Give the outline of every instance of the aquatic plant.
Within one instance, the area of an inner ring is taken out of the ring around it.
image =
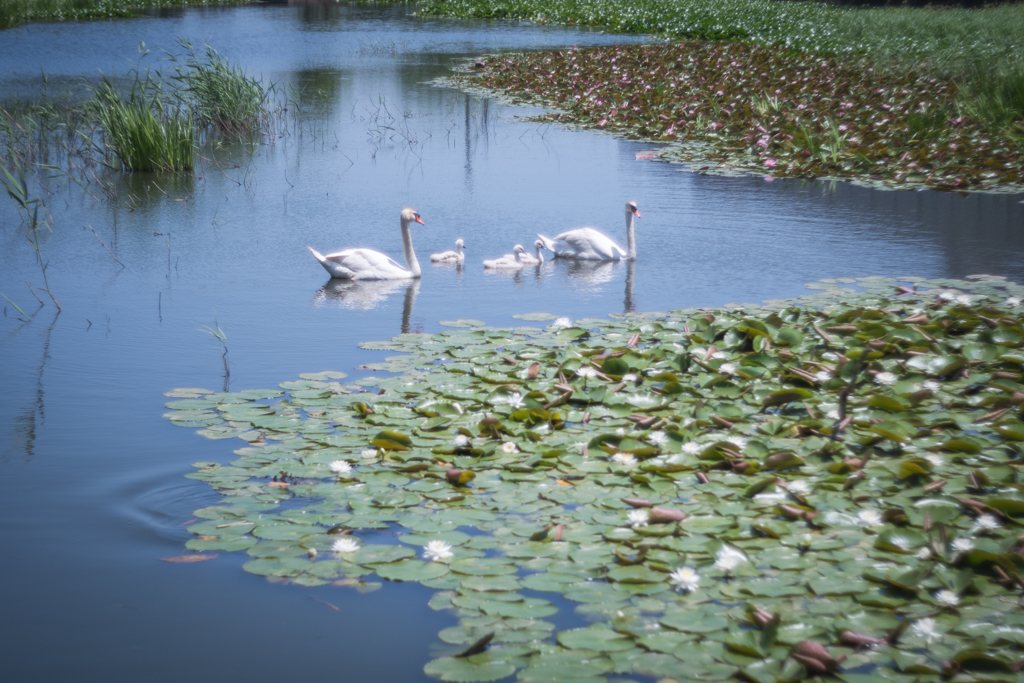
[[[559,109],[541,119],[581,124],[634,137],[682,143],[662,154],[663,158],[705,162],[704,171],[711,171],[709,161],[718,162],[718,169],[741,169],[767,175],[827,176],[942,189],[989,189],[1020,186],[1024,179],[1024,156],[1012,139],[957,111],[957,86],[914,71],[896,75],[874,71],[867,64],[802,53],[781,54],[775,49],[744,44],[684,43],[609,47],[494,56],[477,60],[473,75],[461,82]]]
[[[100,127],[105,147],[112,152],[123,169],[131,171],[182,171],[192,169],[195,163],[195,127],[191,115],[176,108],[161,96],[159,84],[148,76],[136,78],[131,89],[125,94],[120,93],[107,77],[94,91],[94,98],[90,103]]]
[[[772,0],[505,0],[433,0],[417,11],[421,15],[473,18],[516,19],[547,23],[598,26],[625,33],[648,33],[667,38],[716,41],[741,41],[795,51],[849,56],[865,55],[872,59],[876,68],[920,69],[924,63],[933,76],[947,78],[970,78],[977,74],[996,73],[1003,67],[1024,62],[1019,46],[1024,26],[1024,9],[1013,2],[981,9],[889,7],[881,8],[845,7],[819,2],[779,2]]]
[[[180,65],[171,78],[181,86],[175,90],[175,96],[191,111],[196,122],[204,126],[209,125],[222,134],[257,133],[269,117],[268,99],[273,87],[264,88],[261,81],[246,75],[241,68],[232,66],[212,47],[207,46],[203,57],[197,56],[194,47],[187,41],[180,39],[179,43],[187,52],[181,60],[171,55],[172,62]]]
[[[230,379],[230,364],[228,355],[227,336],[215,319],[214,326],[204,326],[198,330],[209,334],[216,339],[221,350],[224,369],[224,391],[227,391]],[[341,462],[331,463],[331,470],[336,474],[344,474],[345,471]]]
[[[438,635],[452,650],[425,665],[426,674],[448,681],[494,681],[519,672],[519,680],[602,680],[613,673],[678,677],[682,666],[691,680],[794,681],[830,673],[848,681],[952,677],[958,681],[1013,680],[1021,665],[1022,513],[1024,288],[997,278],[969,281],[867,278],[822,282],[822,293],[792,301],[569,321],[542,328],[490,329],[475,321],[448,321],[442,334],[408,334],[362,347],[403,353],[364,367],[377,373],[343,385],[344,372],[307,373],[277,389],[215,393],[202,389],[173,389],[166,417],[209,438],[243,440],[231,463],[200,462],[188,477],[205,482],[224,497],[220,503],[196,511],[187,548],[192,551],[246,551],[245,571],[279,582],[372,589],[384,581],[416,581],[437,591],[428,604],[460,618]],[[559,630],[547,618],[559,609],[536,592],[563,596],[590,625]],[[357,478],[339,482],[330,463],[359,463]],[[614,457],[621,452],[639,461],[630,468]],[[555,316],[529,313],[523,320],[553,320]]]
[[[47,264],[43,259],[38,231],[42,226],[52,231],[52,227],[45,211],[45,203],[41,197],[36,196],[30,192],[24,167],[15,158],[13,174],[6,166],[0,165],[0,181],[10,198],[17,205],[19,212],[24,212],[22,219],[30,224],[26,237],[36,255],[44,282],[45,290],[59,311],[61,307],[50,288],[46,272]],[[4,296],[24,317],[24,312],[8,298]],[[40,218],[40,208],[45,212]]]
[[[1024,7],[1014,2],[980,9],[891,7],[879,8],[845,7],[819,2],[781,2],[773,0],[678,0],[637,2],[632,0],[434,0],[417,11],[423,15],[474,18],[524,19],[541,23],[599,26],[626,33],[649,33],[671,39],[741,42],[769,47],[779,65],[794,53],[833,56],[855,70],[864,58],[874,70],[897,76],[909,72],[959,85],[953,92],[958,107],[997,128],[995,132],[1018,139],[1024,132],[1024,97],[1021,84],[1024,72],[1024,50],[1020,50],[1020,36],[1024,34]],[[817,92],[825,99],[831,96],[827,86]],[[934,99],[923,99],[931,107]]]

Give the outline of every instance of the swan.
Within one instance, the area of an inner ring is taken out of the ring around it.
[[[485,260],[483,263],[485,269],[494,270],[519,270],[523,268],[524,263],[521,259],[521,255],[525,253],[525,249],[520,245],[516,244],[511,255],[506,255],[498,259],[492,260]]]
[[[520,260],[526,265],[540,265],[544,263],[544,257],[541,250],[544,248],[544,243],[539,239],[535,241],[534,245],[536,252],[536,256],[524,253],[520,256]],[[512,259],[513,255],[509,254],[502,257],[505,259]]]
[[[420,278],[421,270],[413,249],[409,224],[413,222],[424,224],[419,214],[411,208],[406,208],[401,213],[401,228],[405,259],[409,269],[401,267],[397,262],[381,252],[369,249],[357,248],[336,252],[325,256],[310,247],[307,247],[317,260],[333,278],[353,280],[390,280]]]
[[[555,257],[572,258],[579,260],[610,261],[627,260],[636,260],[636,251],[634,229],[634,217],[641,217],[635,202],[631,201],[625,204],[627,250],[625,251],[604,234],[592,228],[581,228],[561,233],[552,239],[538,234],[545,248],[553,252]]]
[[[451,263],[460,264],[464,262],[465,256],[463,252],[464,242],[460,237],[455,244],[456,247],[455,251],[448,251],[430,255],[431,262],[440,263]]]
[[[537,239],[534,244],[536,251],[536,257],[524,252],[520,255],[519,260],[525,265],[539,265],[544,263],[544,257],[541,250],[544,248],[543,242]],[[515,259],[514,254],[507,254],[500,258],[501,260],[512,261]]]

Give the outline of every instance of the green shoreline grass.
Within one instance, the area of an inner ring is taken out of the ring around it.
[[[10,28],[29,22],[63,20],[76,20],[115,17],[128,17],[135,16],[135,10],[192,6],[238,4],[247,4],[257,0],[0,0],[0,29]]]
[[[955,8],[851,8],[815,2],[780,2],[776,0],[431,0],[418,13],[422,15],[473,18],[511,19],[601,27],[624,33],[648,33],[666,38],[720,41],[741,41],[799,51],[840,55],[866,55],[876,61],[902,67],[926,62],[935,77],[964,78],[1018,68],[1024,63],[1024,52],[1020,49],[1024,28],[1024,5],[1010,4],[975,10]]]

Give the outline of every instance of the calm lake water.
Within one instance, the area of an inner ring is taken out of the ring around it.
[[[161,418],[172,387],[224,388],[218,343],[200,328],[217,324],[228,334],[232,390],[273,387],[304,372],[347,371],[388,354],[360,351],[356,344],[408,331],[439,331],[440,321],[471,317],[495,325],[521,325],[512,314],[545,311],[574,318],[793,297],[816,279],[888,275],[959,277],[985,272],[1024,281],[1024,197],[876,191],[840,184],[706,177],[635,157],[651,145],[517,121],[534,112],[427,84],[461,59],[492,51],[606,44],[637,39],[527,24],[422,20],[405,8],[253,6],[175,11],[133,20],[37,25],[0,32],[0,99],[37,94],[45,71],[52,93],[107,74],[123,74],[139,61],[139,42],[153,51],[140,64],[164,69],[159,50],[176,50],[177,37],[214,47],[230,61],[292,93],[302,92],[303,119],[250,153],[243,148],[208,149],[194,179],[139,175],[116,182],[112,191],[55,177],[41,191],[55,222],[41,246],[61,315],[49,303],[22,324],[9,304],[0,320],[0,444],[0,532],[2,560],[0,646],[7,681],[421,680],[423,663],[443,652],[435,634],[456,620],[426,607],[432,590],[391,582],[375,593],[276,585],[241,571],[244,553],[222,553],[215,561],[183,566],[157,560],[182,553],[192,511],[219,500],[206,484],[182,478],[196,461],[229,461],[241,441],[208,441]],[[480,262],[532,244],[536,233],[596,224],[624,243],[623,203],[632,198],[640,207],[637,263],[592,266],[552,263],[514,275],[484,273]],[[427,222],[413,233],[424,275],[417,284],[332,286],[307,251],[371,245],[401,258],[398,212],[409,205]],[[6,199],[0,203],[0,291],[30,313],[37,303],[24,283],[43,284],[18,213]],[[429,253],[449,249],[461,236],[470,254],[465,268],[431,267]],[[554,620],[561,626],[583,623],[566,608]]]

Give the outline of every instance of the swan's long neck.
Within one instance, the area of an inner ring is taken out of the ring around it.
[[[536,257],[539,264],[544,262],[544,257],[542,253],[542,245],[536,245],[535,249],[536,251]]]
[[[456,244],[456,254],[458,255],[462,255],[463,245],[461,244]]]
[[[403,244],[405,259],[408,267],[413,276],[417,278],[421,276],[421,269],[415,254],[411,237],[411,232],[409,222],[403,218],[401,222],[401,227]]]
[[[634,213],[628,209],[626,211],[626,229],[627,251],[626,259],[631,260],[636,260],[636,250],[634,224]]]

